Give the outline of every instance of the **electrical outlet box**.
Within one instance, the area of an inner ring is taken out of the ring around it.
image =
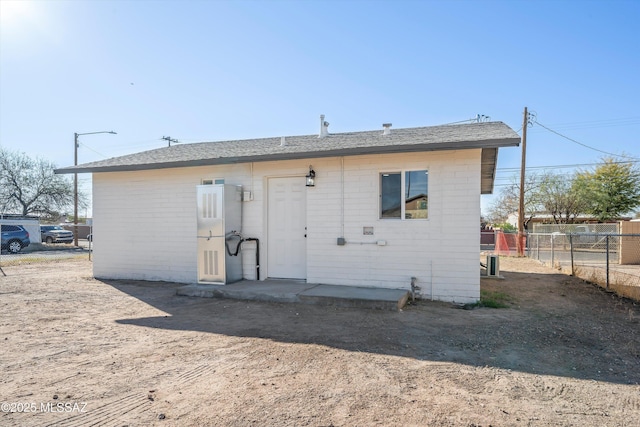
[[[386,246],[387,242],[384,240],[379,240],[376,242],[378,246]]]
[[[343,246],[347,243],[346,242],[345,238],[341,237],[338,237],[337,240],[337,245],[342,246]]]
[[[374,235],[374,227],[368,226],[364,226],[363,229],[363,235]]]

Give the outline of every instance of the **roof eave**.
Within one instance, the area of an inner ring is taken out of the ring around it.
[[[57,174],[87,173],[100,172],[118,172],[204,166],[244,163],[302,159],[311,158],[350,156],[373,154],[384,154],[437,151],[471,149],[486,149],[515,146],[519,146],[520,138],[509,138],[503,139],[476,141],[434,143],[422,144],[361,147],[320,151],[286,152],[236,157],[224,157],[166,162],[104,166],[98,166],[82,165],[63,168],[53,170]]]

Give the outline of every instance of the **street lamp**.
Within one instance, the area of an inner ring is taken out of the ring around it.
[[[78,244],[78,176],[77,171],[74,175],[74,244],[77,248]],[[79,146],[78,137],[82,135],[103,134],[117,134],[113,131],[100,131],[98,132],[78,133],[74,133],[74,166],[78,166],[78,150]]]

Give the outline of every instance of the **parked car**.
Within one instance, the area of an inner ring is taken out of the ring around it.
[[[19,225],[1,225],[1,249],[6,250],[12,253],[18,253],[24,248],[30,245],[29,234],[23,226]]]
[[[54,225],[46,225],[40,226],[41,238],[42,242],[49,243],[69,243],[73,242],[74,238],[73,232],[65,229],[60,226]]]

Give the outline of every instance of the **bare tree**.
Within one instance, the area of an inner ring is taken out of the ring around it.
[[[518,213],[520,192],[519,177],[513,176],[511,179],[511,183],[503,187],[498,198],[492,205],[489,210],[489,217],[492,223],[503,223],[507,222],[508,217]],[[532,174],[527,176],[525,180],[524,203],[525,212],[524,213],[524,224],[526,229],[529,222],[534,216],[540,212],[539,189],[539,180],[537,175]]]
[[[50,216],[73,206],[74,198],[73,183],[65,176],[54,174],[55,165],[43,159],[34,159],[21,152],[13,152],[0,148],[0,207],[7,213],[15,213],[25,215],[33,214]]]

